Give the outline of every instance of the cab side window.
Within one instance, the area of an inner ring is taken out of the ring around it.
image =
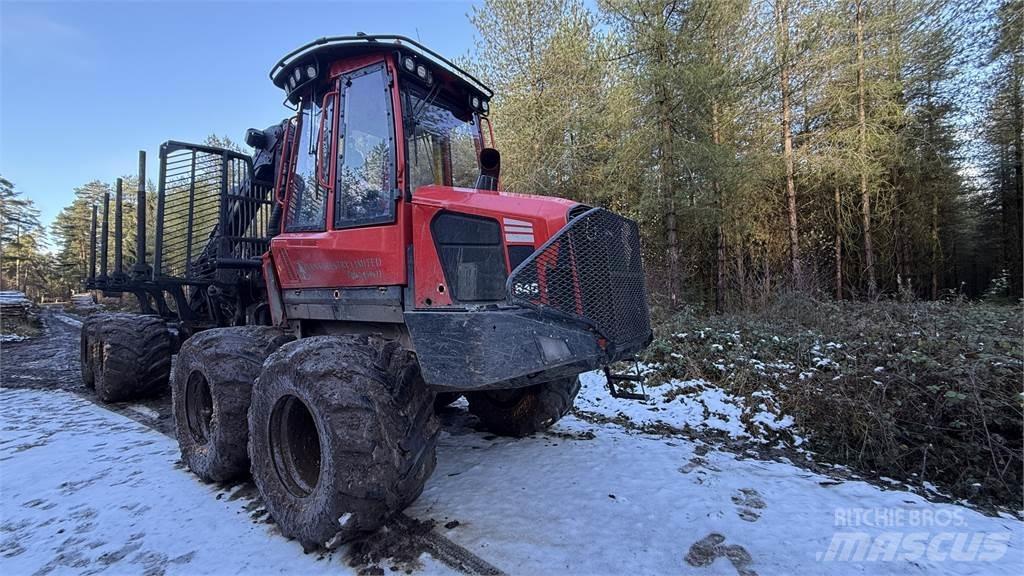
[[[395,218],[395,172],[393,120],[389,76],[383,64],[376,64],[358,71],[342,79],[342,112],[338,143],[339,156],[338,160],[335,214],[335,227],[340,228],[393,222]]]
[[[289,188],[286,231],[290,232],[311,231],[324,231],[326,227],[326,210],[329,187],[324,185],[325,179],[318,178],[317,163],[321,126],[324,115],[319,103],[312,101],[303,103],[302,111],[299,116],[298,137],[295,152],[295,169],[289,181]],[[330,119],[330,108],[325,116]]]

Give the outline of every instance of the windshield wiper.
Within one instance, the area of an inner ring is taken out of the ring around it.
[[[429,105],[433,105],[439,94],[440,90],[440,84],[435,84],[430,90],[424,99],[421,99],[410,115],[410,121],[414,127],[418,122],[420,113]]]

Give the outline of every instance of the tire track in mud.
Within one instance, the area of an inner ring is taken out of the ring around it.
[[[70,314],[51,308],[44,308],[41,316],[44,326],[43,335],[26,341],[4,345],[0,365],[0,387],[47,390],[58,389],[72,393],[106,410],[123,416],[158,432],[176,441],[169,391],[159,397],[127,403],[105,404],[81,382],[77,345],[81,320]],[[504,572],[465,548],[435,531],[433,520],[421,521],[399,512],[381,530],[346,544],[345,561],[362,574],[383,574],[383,565],[410,571],[420,567],[417,558],[424,552],[452,569],[468,575],[499,576]],[[218,498],[250,501],[244,506],[253,522],[272,523],[251,479],[241,483],[223,486]]]

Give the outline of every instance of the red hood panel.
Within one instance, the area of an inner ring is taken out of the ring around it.
[[[412,233],[414,252],[415,306],[422,309],[452,304],[431,232],[430,223],[438,213],[447,211],[478,216],[497,220],[501,226],[506,269],[513,267],[507,250],[527,248],[533,251],[566,225],[568,212],[577,202],[560,198],[427,185],[415,191],[412,202]]]
[[[473,189],[438,186],[426,186],[417,189],[414,194],[413,204],[438,207],[447,210],[499,217],[503,216],[536,222],[540,220],[546,224],[545,228],[552,233],[565,225],[568,210],[579,203],[568,199],[504,192],[478,191]]]

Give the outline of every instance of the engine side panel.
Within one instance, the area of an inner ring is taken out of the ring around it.
[[[428,186],[417,189],[413,197],[412,222],[414,297],[414,307],[418,309],[431,309],[462,304],[454,299],[458,291],[448,284],[453,278],[446,278],[442,255],[438,253],[437,230],[434,225],[438,217],[446,214],[463,215],[496,222],[500,227],[501,252],[499,256],[507,273],[566,224],[567,211],[577,204],[571,200],[497,192],[483,191],[437,186]],[[449,276],[459,276],[457,272],[449,271]],[[480,238],[481,245],[491,242]],[[489,291],[477,291],[482,295]],[[468,304],[480,304],[475,300]]]

